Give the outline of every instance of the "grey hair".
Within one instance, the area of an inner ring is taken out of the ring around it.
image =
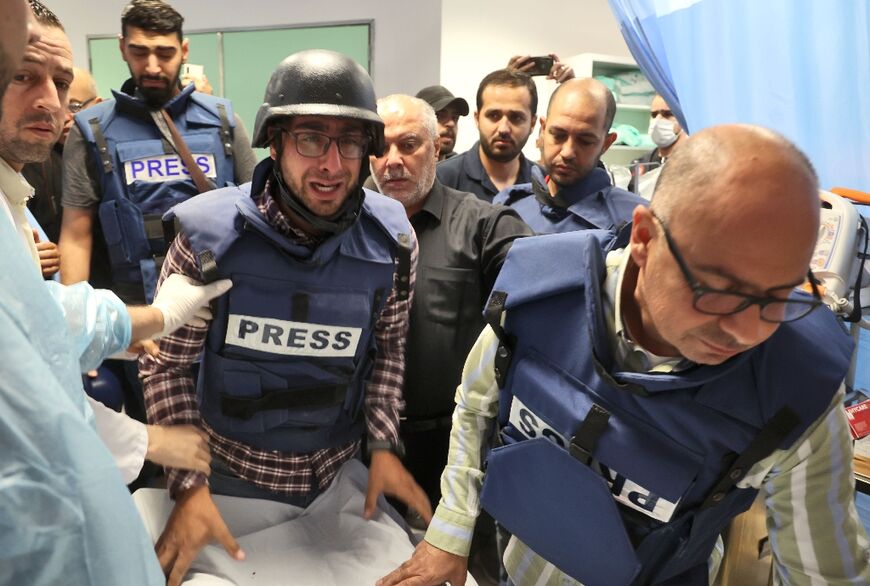
[[[378,113],[382,118],[388,113],[394,111],[398,111],[402,105],[410,105],[415,106],[421,112],[422,124],[431,139],[434,140],[438,139],[437,117],[435,112],[431,105],[421,99],[409,95],[401,94],[392,94],[377,100],[377,107]]]

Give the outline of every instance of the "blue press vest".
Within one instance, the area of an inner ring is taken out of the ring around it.
[[[572,203],[566,207],[552,206],[541,203],[535,195],[536,191],[542,192],[545,198],[550,197],[543,174],[537,167],[532,172],[532,182],[506,188],[493,199],[493,203],[504,204],[514,209],[536,234],[549,234],[592,229],[619,231],[625,225],[631,221],[633,211],[637,205],[649,206],[649,202],[634,194],[612,185],[608,174],[604,169],[596,168],[576,184],[562,188],[559,193],[560,197]]]
[[[360,217],[347,230],[322,242],[313,252],[277,233],[265,221],[250,196],[250,184],[209,192],[176,206],[166,216],[176,216],[197,254],[209,249],[215,255],[218,278],[231,278],[234,287],[219,299],[208,333],[198,381],[197,398],[203,419],[219,434],[260,449],[299,453],[339,445],[360,438],[365,428],[363,409],[364,386],[370,374],[376,349],[373,328],[392,289],[399,243],[406,243],[411,229],[400,203],[366,189]]]
[[[153,257],[166,254],[160,217],[172,206],[197,194],[197,189],[180,157],[162,136],[143,101],[123,93],[113,91],[114,100],[105,101],[77,114],[75,120],[90,148],[100,181],[102,197],[98,212],[112,265],[113,279],[116,283],[135,283],[143,285],[147,302],[152,301],[158,270]],[[195,160],[207,177],[219,188],[231,184],[234,178],[231,144],[234,121],[230,101],[194,91],[191,83],[165,105]],[[104,139],[106,152],[101,151]]]
[[[716,366],[698,365],[675,373],[634,373],[617,371],[608,339],[600,292],[605,273],[602,250],[593,231],[521,239],[514,243],[493,290],[506,292],[504,332],[514,347],[500,397],[499,421],[503,445],[490,452],[481,500],[483,507],[535,552],[587,586],[603,585],[675,583],[684,584],[707,583],[706,563],[718,535],[732,518],[749,507],[758,491],[733,487],[755,461],[738,470],[736,456],[743,453],[763,428],[773,429],[781,407],[787,406],[797,418],[774,439],[763,459],[775,448],[786,449],[826,410],[846,373],[853,343],[826,307],[796,322],[784,324],[763,344]]]

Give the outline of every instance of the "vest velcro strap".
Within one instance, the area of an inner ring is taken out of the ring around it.
[[[396,291],[398,300],[403,301],[409,299],[410,289],[411,252],[410,238],[408,234],[398,234],[397,269]]]
[[[146,239],[148,240],[152,255],[156,256],[165,254],[175,237],[178,225],[176,224],[177,220],[163,220],[161,215],[157,214],[151,214],[149,215],[143,215],[143,223]]]
[[[710,492],[701,507],[703,509],[714,506],[722,501],[728,493],[739,481],[743,479],[753,465],[770,455],[801,421],[793,410],[786,406],[777,411],[773,417],[768,421],[746,448],[734,461]]]
[[[308,294],[303,292],[297,292],[292,295],[291,316],[291,320],[299,322],[307,322],[309,313],[310,298]]]
[[[501,318],[504,311],[507,298],[507,293],[500,291],[492,291],[484,311],[484,317],[500,341],[494,360],[494,370],[498,387],[503,389],[512,358],[513,345],[512,341],[501,325]]]
[[[247,398],[221,394],[221,410],[224,415],[234,418],[248,420],[260,411],[282,409],[320,408],[342,404],[349,388],[345,385],[326,385],[313,387],[280,391],[272,391],[258,398]]]
[[[597,444],[601,436],[607,428],[609,422],[610,414],[607,410],[597,404],[593,404],[584,420],[575,434],[571,439],[569,447],[569,453],[575,458],[585,465],[588,465],[591,460]]]
[[[180,230],[180,223],[177,217],[170,220],[162,220],[163,238],[167,251]]]
[[[197,254],[203,279],[203,283],[207,284],[215,281],[218,277],[218,269],[214,253],[210,250],[203,250]]]
[[[104,174],[111,174],[113,171],[113,167],[111,157],[109,153],[108,145],[99,123],[99,119],[95,117],[88,120],[97,148]]]
[[[225,156],[231,157],[233,153],[232,148],[232,143],[233,137],[232,128],[229,122],[225,104],[219,103],[218,102],[217,107],[221,123],[221,140]]]

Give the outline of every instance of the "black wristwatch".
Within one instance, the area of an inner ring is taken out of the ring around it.
[[[371,458],[372,453],[377,450],[388,450],[401,459],[405,454],[405,448],[403,443],[400,439],[397,443],[387,440],[377,440],[367,439],[366,452],[368,457]]]

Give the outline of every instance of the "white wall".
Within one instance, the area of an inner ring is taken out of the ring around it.
[[[378,95],[400,92],[414,94],[419,88],[438,82],[441,42],[441,0],[422,2],[399,0],[247,0],[168,0],[185,17],[184,32],[204,30],[286,26],[304,24],[373,20],[373,77]],[[78,67],[88,68],[87,36],[120,33],[120,13],[128,0],[44,0],[45,4],[55,12],[63,23],[72,42],[75,62]]]
[[[473,113],[478,84],[487,73],[505,66],[511,56],[519,54],[542,55],[553,52],[563,58],[588,52],[631,57],[606,0],[474,0],[442,0],[441,84],[468,101]],[[471,115],[461,119],[456,150],[460,152],[467,149],[479,136]],[[536,78],[541,99],[537,113],[544,115],[546,107],[545,97],[551,93],[554,82]],[[534,146],[535,130],[527,148]]]

